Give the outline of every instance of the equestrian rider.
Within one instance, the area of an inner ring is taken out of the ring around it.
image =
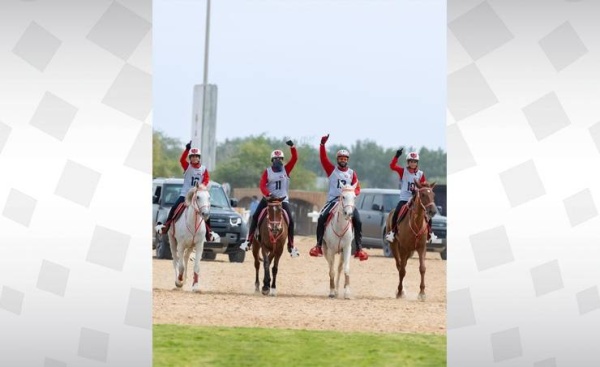
[[[322,247],[322,242],[325,229],[325,222],[332,208],[341,194],[341,187],[349,183],[352,185],[356,184],[355,193],[357,197],[360,192],[360,184],[356,172],[347,166],[349,158],[349,152],[343,148],[336,153],[337,166],[334,166],[329,159],[325,148],[325,144],[329,138],[329,134],[321,137],[320,152],[320,156],[321,164],[327,175],[329,182],[329,186],[327,202],[322,209],[319,216],[317,226],[317,243],[309,252],[310,256],[323,256]],[[352,222],[354,229],[354,233],[356,248],[356,252],[354,257],[364,261],[368,259],[368,255],[362,248],[362,224],[358,210],[354,207]]]
[[[180,191],[180,195],[170,210],[166,221],[161,229],[161,233],[166,234],[171,224],[174,213],[179,204],[185,202],[185,197],[190,189],[195,186],[198,181],[208,187],[210,177],[207,168],[201,164],[201,153],[199,148],[191,148],[191,142],[190,140],[180,158],[180,163],[184,171],[183,185]],[[216,237],[214,233],[210,231],[210,219],[205,221],[206,225],[206,241],[214,241]]]
[[[396,224],[400,210],[405,204],[411,202],[415,189],[415,180],[421,183],[426,183],[426,178],[424,172],[418,169],[419,155],[417,152],[409,152],[406,158],[407,165],[406,169],[398,164],[398,158],[402,155],[403,149],[400,148],[390,162],[389,166],[391,170],[397,172],[399,176],[400,200],[395,208],[391,223],[393,226],[392,230],[386,234],[385,238],[389,243],[393,242],[395,235]],[[428,218],[429,225],[428,226],[429,229],[428,240],[430,236],[431,224],[431,218]]]
[[[240,247],[245,250],[249,249],[250,245],[258,224],[258,218],[261,212],[267,205],[267,197],[285,198],[282,203],[282,207],[286,212],[289,220],[288,233],[288,251],[293,258],[299,256],[298,250],[294,246],[294,223],[291,212],[289,202],[289,195],[288,191],[289,187],[290,175],[297,161],[298,157],[297,149],[291,139],[285,143],[290,147],[291,157],[290,161],[284,166],[284,153],[280,150],[275,150],[270,154],[271,164],[263,173],[259,185],[261,191],[264,196],[260,201],[252,216],[252,220],[247,239]]]

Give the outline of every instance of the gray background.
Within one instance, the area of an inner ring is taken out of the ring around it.
[[[600,366],[600,313],[600,243],[598,210],[600,179],[597,171],[600,164],[600,31],[600,2],[592,0],[448,0],[448,209],[450,253],[448,261],[448,366],[533,366],[537,367]]]
[[[0,246],[2,250],[0,272],[0,314],[1,366],[150,366],[152,362],[150,221],[151,141],[151,1],[7,0],[0,2],[0,206]]]

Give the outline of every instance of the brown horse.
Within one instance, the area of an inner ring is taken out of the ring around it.
[[[404,298],[405,294],[403,287],[403,280],[406,274],[406,267],[408,259],[412,257],[416,250],[419,257],[419,269],[421,277],[420,288],[418,299],[424,302],[425,298],[425,283],[424,281],[426,269],[425,264],[426,246],[428,233],[427,221],[436,213],[433,188],[435,183],[420,183],[415,180],[416,187],[407,213],[403,219],[395,224],[397,227],[395,239],[390,245],[391,250],[396,262],[396,266],[399,272],[399,282],[397,294],[397,298]],[[393,213],[393,211],[389,213],[386,223],[386,232],[390,230]]]
[[[259,216],[258,236],[255,236],[252,240],[252,249],[254,260],[254,266],[256,271],[255,284],[255,292],[259,293],[259,270],[260,262],[259,249],[261,252],[264,271],[262,294],[267,295],[276,296],[276,281],[278,270],[278,264],[288,237],[288,223],[286,220],[282,203],[285,197],[280,198],[271,198],[267,199],[266,216],[262,212]],[[273,264],[272,269],[272,282],[270,264]]]

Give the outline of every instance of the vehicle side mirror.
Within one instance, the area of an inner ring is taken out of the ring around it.
[[[153,198],[152,203],[154,204],[158,204],[159,198],[158,196],[154,195],[153,194]]]
[[[234,198],[231,198],[230,201],[231,206],[233,207],[237,207],[239,202],[238,199]]]

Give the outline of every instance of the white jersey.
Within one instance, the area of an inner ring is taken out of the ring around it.
[[[281,197],[286,196],[284,202],[289,202],[289,197],[288,193],[290,177],[287,174],[284,166],[280,172],[274,172],[270,166],[267,170],[267,182],[266,186],[270,193],[276,197]]]
[[[195,168],[190,164],[184,174],[183,185],[180,192],[180,196],[185,196],[192,187],[196,185],[197,182],[202,183],[206,171],[206,167],[202,165],[198,168]]]
[[[401,191],[400,196],[400,201],[408,201],[412,197],[412,193],[415,189],[415,185],[414,181],[420,181],[424,173],[420,170],[418,170],[414,173],[411,173],[408,169],[404,168],[402,177],[399,183],[399,187]]]
[[[351,168],[346,171],[342,171],[336,166],[329,177],[329,188],[327,201],[333,200],[337,198],[341,195],[342,191],[342,186],[351,184],[354,172]]]

